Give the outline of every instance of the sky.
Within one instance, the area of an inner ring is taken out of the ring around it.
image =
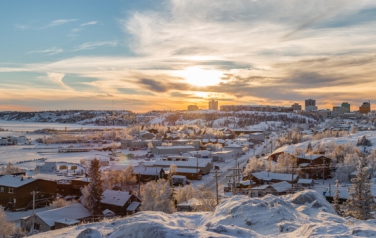
[[[169,110],[186,109],[188,105],[195,104],[206,110],[209,99],[217,99],[220,105],[228,104],[269,105],[289,106],[296,102],[304,105],[304,100],[310,98],[316,99],[319,108],[325,109],[348,101],[354,111],[365,101],[373,101],[376,93],[376,1],[370,0],[272,0],[239,0],[235,1],[215,0],[113,0],[109,1],[89,0],[68,0],[62,1],[40,0],[0,1],[0,110],[15,110],[26,111],[80,109],[102,109],[131,110],[137,112],[153,110]]]

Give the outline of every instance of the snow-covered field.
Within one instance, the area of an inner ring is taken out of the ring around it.
[[[77,226],[35,235],[34,237],[53,237],[57,238],[68,237],[77,237],[87,229],[93,229],[89,233],[97,235],[89,237],[106,237],[110,238],[121,237],[248,237],[360,237],[376,237],[376,220],[360,221],[350,218],[344,218],[335,214],[330,204],[317,192],[310,190],[306,190],[293,195],[282,196],[278,197],[271,195],[261,198],[251,198],[239,195],[226,199],[218,206],[214,212],[190,213],[179,213],[167,214],[160,212],[141,212],[128,217]]]

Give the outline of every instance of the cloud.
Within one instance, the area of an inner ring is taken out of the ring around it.
[[[25,30],[29,28],[29,26],[20,24],[15,24],[14,29],[19,30]]]
[[[29,53],[39,53],[43,54],[54,55],[60,53],[64,52],[63,51],[63,49],[55,47],[50,48],[42,50],[37,50],[27,52]]]
[[[88,22],[80,24],[80,26],[85,26],[94,25],[98,24],[98,21],[92,21]]]
[[[58,73],[47,73],[47,78],[51,81],[58,84],[64,88],[67,89],[72,89],[62,81],[65,75],[66,74]]]
[[[68,23],[77,21],[77,19],[58,19],[60,20],[56,20],[52,21],[45,26],[44,28],[54,27],[66,24]]]
[[[94,49],[98,47],[106,46],[110,46],[114,47],[117,46],[118,42],[116,41],[102,41],[98,42],[87,42],[81,45],[80,45],[73,50],[74,51],[86,50],[90,49]]]

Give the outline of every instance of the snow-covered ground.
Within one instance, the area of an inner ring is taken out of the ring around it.
[[[141,212],[128,217],[71,227],[35,235],[35,237],[53,237],[57,238],[68,237],[75,237],[85,232],[97,235],[92,237],[106,237],[110,238],[119,237],[248,237],[352,237],[356,236],[367,237],[376,237],[376,220],[360,221],[350,218],[344,218],[336,215],[331,206],[319,193],[311,190],[306,190],[293,195],[282,196],[278,197],[271,195],[261,198],[252,198],[240,195],[226,199],[212,212],[190,213],[179,213],[167,214],[160,212]],[[92,229],[91,233],[85,229]]]

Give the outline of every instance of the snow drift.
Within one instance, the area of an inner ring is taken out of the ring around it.
[[[141,212],[130,217],[122,218],[77,226],[35,235],[35,237],[91,237],[95,238],[104,237],[112,238],[125,237],[313,237],[350,237],[354,236],[371,237],[376,237],[376,220],[360,221],[350,218],[343,218],[336,215],[331,205],[318,193],[312,190],[306,190],[293,195],[281,196],[280,197],[271,195],[261,198],[250,198],[246,196],[235,196],[225,200],[218,206],[214,212],[194,213],[181,213],[167,214],[160,212]]]

